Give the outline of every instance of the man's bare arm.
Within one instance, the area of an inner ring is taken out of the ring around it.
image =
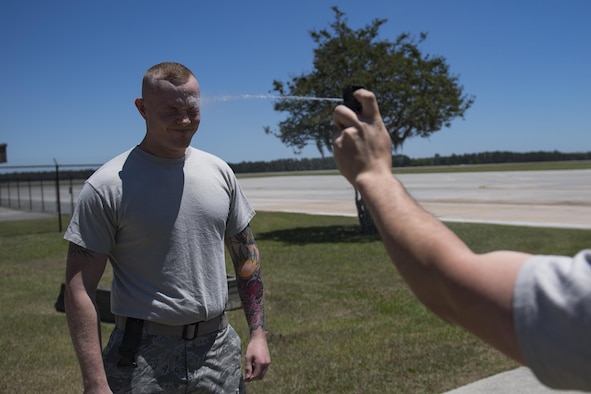
[[[474,253],[452,232],[442,223],[424,210],[414,201],[401,184],[392,174],[392,156],[391,139],[384,125],[373,93],[361,88],[353,94],[362,103],[363,113],[359,116],[344,106],[338,106],[334,112],[334,118],[338,131],[333,135],[335,159],[340,171],[360,193],[382,237],[389,256],[418,299],[443,319],[458,324],[519,362],[524,362],[513,326],[512,304],[513,290],[519,269],[530,255],[516,252],[500,251],[479,255]]]
[[[74,348],[80,364],[85,392],[110,392],[105,374],[101,352],[100,321],[95,302],[96,289],[106,267],[107,255],[94,252],[70,242],[68,251],[66,271],[65,302],[66,315]]]
[[[474,253],[448,228],[413,201],[394,177],[376,182],[364,181],[356,184],[383,239],[386,250],[400,273],[421,302],[443,319],[459,325],[519,362],[523,362],[513,325],[512,303],[513,289],[519,269],[529,255],[515,252],[499,251],[480,255]]]
[[[264,297],[263,290],[263,282],[262,273],[260,265],[260,255],[251,229],[248,226],[245,230],[233,236],[228,238],[226,242],[237,276],[238,291],[241,299],[251,333],[259,328],[265,329]]]
[[[266,338],[263,282],[259,251],[252,232],[248,225],[242,232],[226,239],[226,245],[230,253],[237,276],[238,290],[251,334],[251,340],[247,346],[245,358],[245,381],[257,380],[263,378],[270,363],[270,356]]]

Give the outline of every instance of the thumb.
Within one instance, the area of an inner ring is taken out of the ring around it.
[[[361,103],[362,109],[362,116],[371,120],[374,120],[381,117],[380,113],[379,108],[375,94],[371,91],[362,88],[357,90],[353,92],[355,99]]]
[[[253,375],[253,361],[251,357],[246,357],[245,362],[245,380],[247,380],[247,381],[251,379]]]

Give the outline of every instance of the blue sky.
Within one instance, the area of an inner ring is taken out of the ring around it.
[[[292,76],[311,72],[314,46],[308,31],[327,27],[334,19],[333,4],[346,13],[349,26],[355,29],[369,24],[375,17],[389,20],[381,29],[381,37],[394,40],[401,32],[430,34],[421,47],[424,53],[444,56],[466,91],[477,99],[465,117],[427,139],[408,140],[400,152],[414,158],[498,150],[518,151],[549,150],[572,152],[591,151],[591,22],[591,0],[406,0],[327,1],[323,0],[277,1],[158,1],[154,0],[98,1],[5,1],[0,7],[0,76],[0,142],[8,143],[8,165],[52,164],[54,159],[63,164],[101,163],[138,143],[144,135],[144,123],[132,103],[140,93],[141,77],[148,67],[162,61],[179,61],[193,70],[200,82],[203,99],[211,100],[202,107],[202,124],[192,144],[233,163],[284,158],[320,157],[313,144],[298,156],[275,137],[263,133],[263,126],[274,126],[287,115],[273,111],[273,101],[266,99],[215,100],[222,96],[261,95],[271,92],[273,79],[288,81]]]

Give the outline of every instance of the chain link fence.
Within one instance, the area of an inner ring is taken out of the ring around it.
[[[72,215],[76,201],[85,180],[101,164],[92,164],[60,165],[56,163],[55,165],[14,166],[0,166],[0,207],[23,211],[49,214],[57,216],[59,231],[62,231],[62,217]]]

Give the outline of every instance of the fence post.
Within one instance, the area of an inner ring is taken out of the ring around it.
[[[62,221],[61,210],[60,191],[60,187],[59,170],[59,166],[55,158],[53,160],[55,164],[55,173],[56,193],[57,207],[58,215],[59,231],[61,234],[62,230]]]
[[[28,186],[29,204],[29,210],[32,211],[33,211],[32,195],[31,184],[31,180],[29,176],[27,180],[28,182]]]
[[[45,212],[44,196],[44,192],[43,177],[41,177],[40,182],[41,200],[41,208],[42,212]]]
[[[20,188],[20,179],[18,176],[16,179],[17,198],[17,207],[19,211],[21,209],[21,205]]]
[[[73,181],[71,176],[70,175],[69,181],[69,185],[70,203],[70,216],[73,216],[74,208],[73,186]]]

